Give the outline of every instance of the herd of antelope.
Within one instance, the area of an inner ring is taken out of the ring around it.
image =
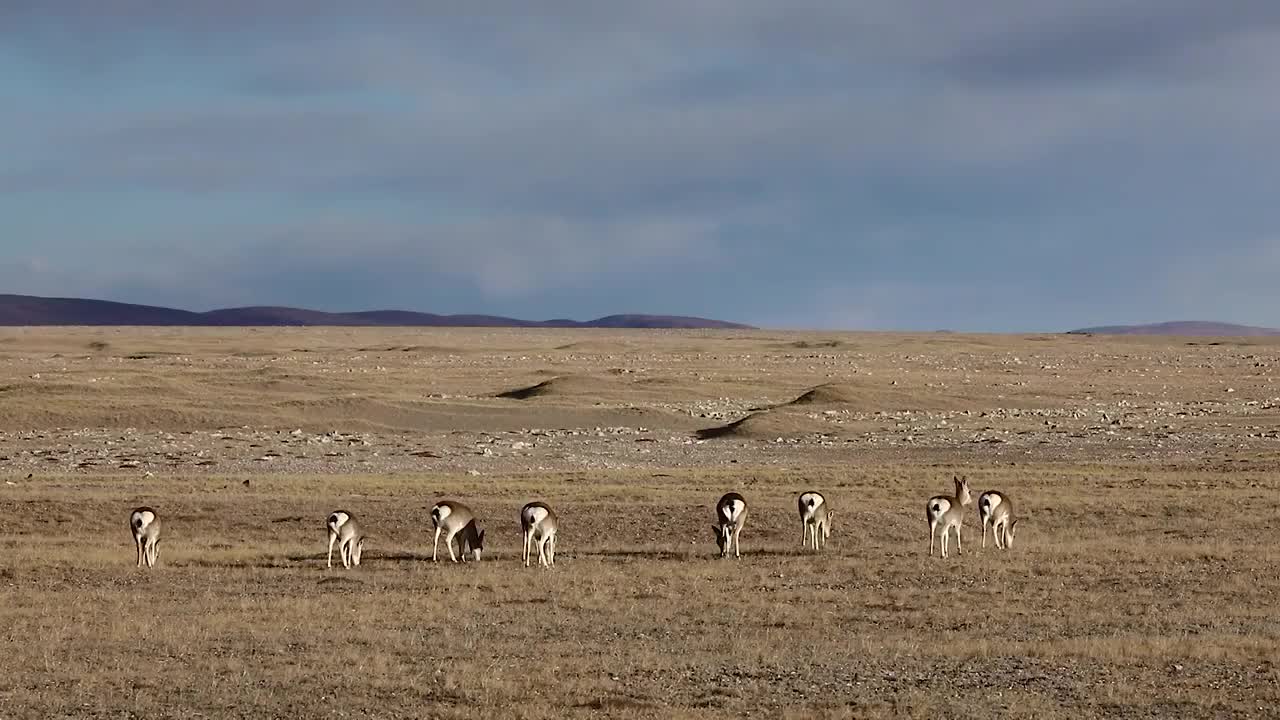
[[[435,532],[432,561],[436,561],[442,532],[451,562],[480,560],[485,535],[471,509],[457,501],[447,500],[434,504],[430,513]],[[972,503],[967,477],[954,477],[955,495],[933,495],[926,504],[926,516],[929,528],[929,556],[933,554],[934,540],[941,529],[940,551],[942,559],[948,556],[949,530],[955,530],[957,552],[962,554],[961,531],[966,507]],[[530,566],[535,545],[539,567],[554,567],[558,519],[553,510],[544,502],[530,502],[521,509],[519,517],[523,538],[522,558],[526,567]],[[1012,548],[1017,525],[1011,499],[997,490],[988,490],[979,497],[978,509],[983,531],[982,546],[986,546],[987,530],[991,529],[997,549]],[[731,550],[735,558],[741,557],[740,536],[748,515],[748,504],[741,494],[731,491],[720,498],[715,507],[716,523],[713,527],[721,558],[727,558]],[[802,531],[802,548],[820,552],[831,534],[834,509],[820,492],[806,491],[797,498]],[[359,566],[365,537],[353,514],[345,510],[336,510],[327,517],[328,543],[327,567],[332,567],[332,554],[336,542],[343,568]],[[157,512],[149,507],[139,507],[130,514],[129,522],[136,549],[138,567],[153,567],[158,559],[161,525]]]

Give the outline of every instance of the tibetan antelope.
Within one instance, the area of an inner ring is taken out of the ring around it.
[[[802,528],[802,548],[808,549],[810,547],[817,551],[824,547],[831,531],[831,525],[834,512],[830,504],[820,492],[810,491],[801,494],[798,499],[798,506]]]
[[[983,535],[981,546],[985,548],[988,525],[992,529],[996,547],[1000,549],[1007,549],[1012,548],[1017,522],[1013,515],[1013,502],[1001,492],[992,490],[985,492],[980,496],[978,506]]]
[[[431,516],[435,531],[435,541],[433,545],[433,563],[437,560],[438,544],[442,531],[445,535],[445,542],[452,562],[457,562],[453,547],[453,539],[458,536],[459,554],[466,563],[468,553],[472,553],[475,561],[480,560],[484,539],[484,531],[478,528],[475,516],[467,506],[455,501],[441,501],[432,507]]]
[[[558,518],[549,506],[541,502],[530,502],[520,510],[520,520],[523,537],[523,558],[525,566],[529,568],[534,544],[537,545],[539,565],[549,567],[554,565],[555,547],[558,529]]]
[[[739,537],[747,516],[747,504],[743,496],[736,492],[730,492],[721,497],[716,506],[717,523],[713,528],[721,558],[727,558],[732,544],[735,559],[740,557],[740,546]]]
[[[926,513],[930,534],[929,555],[932,555],[934,537],[941,526],[941,557],[946,558],[948,553],[948,532],[953,526],[956,530],[957,552],[962,555],[961,532],[965,507],[971,503],[972,499],[966,478],[952,476],[955,487],[955,496],[935,496],[930,498],[926,506]]]
[[[335,540],[338,545],[341,560],[344,568],[349,568],[360,565],[364,539],[356,519],[350,512],[343,510],[336,510],[327,517],[326,524],[328,531],[328,550],[327,567],[332,567],[331,558]]]
[[[158,548],[161,526],[157,513],[150,507],[142,506],[131,511],[129,523],[136,550],[137,567],[143,567],[144,561],[147,568],[153,567],[158,558]]]

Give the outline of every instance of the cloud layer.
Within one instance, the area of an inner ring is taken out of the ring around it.
[[[1280,60],[1280,5],[1270,2],[985,0],[952,7],[918,0],[780,3],[751,0],[634,4],[490,2],[481,10],[450,3],[226,2],[195,7],[139,1],[13,2],[0,5],[0,79],[23,112],[1,114],[0,289],[206,307],[272,303],[336,309],[395,307],[442,312],[494,312],[531,317],[590,316],[632,311],[699,314],[786,327],[1049,330],[1101,323],[1199,317],[1275,325],[1280,290],[1260,268],[1280,255],[1280,212],[1269,194],[1278,179],[1280,100],[1270,88]]]

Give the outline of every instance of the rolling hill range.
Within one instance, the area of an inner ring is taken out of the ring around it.
[[[1280,335],[1280,329],[1207,321],[1174,321],[1150,324],[1101,326],[1071,330],[1068,334],[1158,335],[1201,336],[1234,337],[1247,336],[1273,336]]]
[[[500,327],[706,329],[753,329],[748,325],[698,317],[634,314],[613,315],[586,321],[563,319],[532,321],[499,316],[467,314],[447,315],[397,310],[383,310],[335,313],[288,307],[240,307],[198,312],[162,307],[90,299],[41,297],[0,293],[0,326],[195,326],[218,327],[251,326],[388,326],[447,327]]]

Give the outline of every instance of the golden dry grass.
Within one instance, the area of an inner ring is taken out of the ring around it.
[[[1270,532],[1280,505],[1271,370],[1279,345],[1266,340],[1216,346],[1188,340],[803,334],[337,330],[210,331],[19,330],[0,337],[0,593],[0,717],[911,717],[1275,717],[1280,693],[1277,554]],[[1013,497],[1022,520],[1013,551],[981,550],[975,511],[967,518],[964,557],[927,558],[923,501],[948,487],[952,472],[966,473],[976,491],[998,487]],[[489,550],[481,564],[432,564],[428,507],[443,496],[465,499],[488,527]],[[535,497],[552,503],[561,519],[558,567],[548,571],[520,567],[517,510]],[[370,537],[361,568],[325,570],[323,517],[338,506],[356,512]],[[752,505],[740,561],[713,559],[712,505],[732,488]],[[795,495],[821,489],[838,509],[831,545],[822,556],[801,553]],[[135,569],[126,515],[140,503],[155,506],[165,522],[160,565],[150,572]],[[364,432],[338,465],[291,434],[294,428]],[[697,442],[694,431],[728,424],[754,411],[774,422],[766,431]],[[148,446],[182,441],[219,460],[214,466],[146,458]],[[137,467],[68,461],[123,447],[143,459]],[[495,398],[496,393],[568,377],[527,400]],[[772,436],[791,415],[807,430],[782,443]],[[784,404],[828,382],[811,404]],[[275,447],[282,457],[264,464],[252,460]],[[439,458],[401,452],[428,445]]]

